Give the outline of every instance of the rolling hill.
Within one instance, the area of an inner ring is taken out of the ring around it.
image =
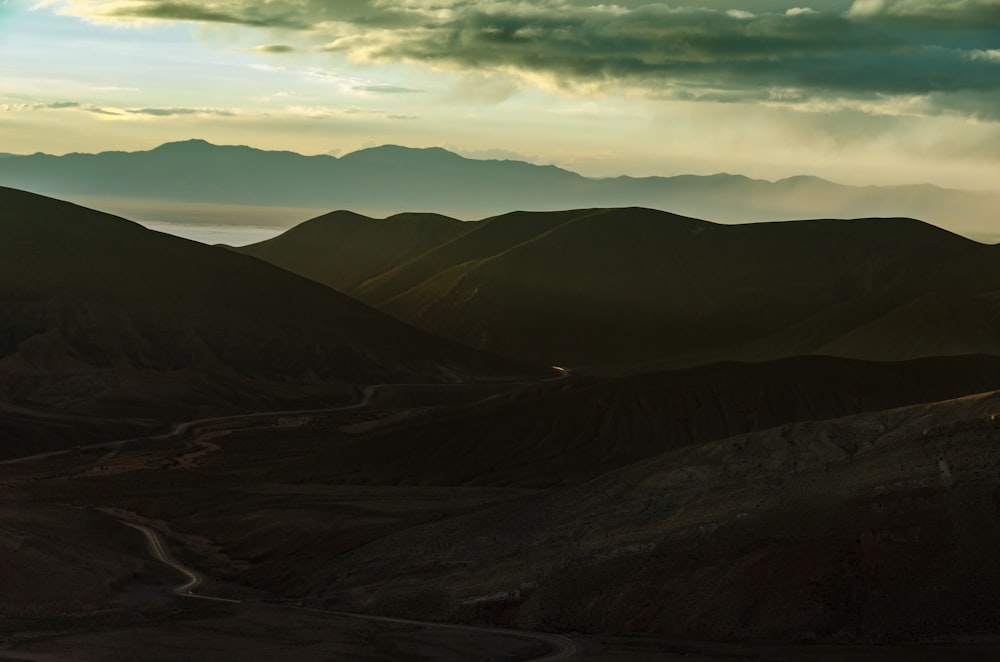
[[[436,382],[530,374],[532,369],[433,338],[328,288],[255,259],[148,230],[135,223],[59,201],[11,189],[0,189],[0,313],[4,322],[0,334],[0,400],[36,409],[111,417],[149,417],[161,420],[243,409],[270,409],[295,402],[338,402],[354,396],[357,385],[384,382]]]
[[[409,241],[412,258],[397,251],[384,257],[380,274],[365,240],[332,218],[315,219],[274,239],[237,250],[271,260],[282,267],[316,279],[429,332],[499,354],[605,373],[625,373],[696,365],[724,360],[760,361],[805,354],[820,354],[877,360],[904,360],[922,356],[1000,353],[1000,265],[1000,251],[913,219],[881,218],[722,225],[649,209],[626,208],[539,212],[515,212],[473,223],[453,236],[439,235],[436,245]],[[351,219],[370,226],[369,235],[392,227],[405,238],[417,231],[405,218],[384,221]],[[348,277],[335,267],[349,251],[354,261],[365,259],[366,280]]]
[[[401,214],[378,221],[349,211],[335,211],[300,224],[294,233],[286,233],[267,241],[245,247],[239,251],[290,270],[339,290],[346,291],[373,276],[416,257],[440,244],[445,243],[471,230],[473,226],[447,217],[431,214]]]

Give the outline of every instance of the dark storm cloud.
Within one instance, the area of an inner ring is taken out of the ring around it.
[[[1000,88],[1000,0],[828,0],[811,9],[803,3],[768,0],[688,2],[684,4],[622,2],[613,5],[581,0],[552,0],[545,2],[442,0],[407,0],[391,3],[380,0],[303,0],[281,3],[223,0],[194,4],[147,1],[116,2],[78,1],[105,15],[185,19],[298,29],[328,41],[323,50],[344,54],[356,60],[376,62],[410,61],[461,71],[499,70],[544,78],[551,84],[571,89],[580,85],[619,84],[645,89],[650,95],[723,101],[755,100],[862,99],[904,95],[933,96],[933,107],[946,110],[948,95],[961,93],[962,102],[952,105],[953,112],[982,113],[975,103]]]
[[[267,3],[259,9],[254,2],[230,3],[136,2],[114,7],[102,14],[111,17],[160,19],[239,24],[254,27],[277,27],[299,29],[307,28],[310,23],[302,21],[305,17],[296,12],[292,6],[286,11],[273,11],[274,3]]]
[[[968,32],[992,32],[995,36],[1000,26],[1000,2],[993,0],[897,0],[893,2],[877,1],[856,1],[848,14],[855,17],[861,17],[870,22],[889,26],[918,28],[936,31],[945,30],[958,30]]]

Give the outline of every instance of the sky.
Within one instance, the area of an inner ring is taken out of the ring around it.
[[[441,146],[474,158],[512,158],[559,165],[589,176],[737,173],[771,180],[806,173],[849,184],[931,183],[958,188],[1000,190],[1000,0],[706,0],[594,2],[590,0],[290,0],[202,0],[197,2],[148,0],[0,0],[0,153],[146,150],[168,141],[200,137],[215,143],[338,155],[375,145]]]

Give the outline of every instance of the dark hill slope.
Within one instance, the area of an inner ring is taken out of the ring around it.
[[[240,253],[254,256],[343,292],[350,292],[355,285],[409,260],[472,229],[473,225],[435,214],[400,214],[384,219],[373,219],[347,211],[336,211],[307,221],[272,239],[236,249]]]
[[[321,285],[247,256],[150,231],[134,223],[70,204],[10,189],[0,189],[0,370],[0,398],[36,406],[115,415],[148,415],[160,418],[260,406],[299,399],[352,393],[354,385],[390,381],[446,381],[512,374],[520,369],[505,362],[431,337]]]
[[[191,532],[223,543],[230,554],[255,562],[240,578],[290,597],[312,597],[325,607],[454,621],[482,621],[561,631],[646,632],[701,638],[816,638],[839,640],[919,640],[989,632],[996,618],[1000,573],[996,496],[1000,469],[997,393],[953,399],[1000,384],[1000,357],[945,357],[893,364],[804,356],[768,364],[729,364],[614,380],[553,382],[421,422],[398,416],[390,428],[369,422],[369,432],[351,441],[328,429],[246,430],[227,440],[233,449],[274,449],[278,439],[302,455],[284,452],[262,472],[269,485],[282,483],[302,489],[297,500],[251,521],[229,505],[185,519]],[[418,502],[421,485],[434,500],[461,494],[506,495],[488,508],[390,526],[365,509],[363,493]],[[222,454],[205,459],[204,471],[232,469]],[[890,409],[894,405],[941,398],[948,402]],[[347,499],[334,511],[327,500],[334,489]],[[857,410],[869,412],[846,419],[830,418]]]
[[[301,478],[323,472],[324,480],[366,483],[546,487],[589,479],[619,466],[677,448],[798,421],[824,419],[1000,389],[1000,356],[934,357],[898,363],[870,362],[829,357],[797,357],[765,363],[727,363],[613,379],[575,379],[539,384],[518,393],[432,413],[424,418],[365,424],[351,428],[356,438],[321,451],[296,470],[296,461],[289,462],[289,471]]]
[[[1000,330],[987,287],[1000,276],[997,250],[912,219],[821,220],[732,226],[719,225],[653,210],[629,208],[545,213],[518,212],[476,223],[474,229],[348,290],[363,301],[434,333],[501,354],[613,373],[669,368],[725,360],[765,360],[802,354],[821,353],[872,359],[901,360],[927,355],[1000,352]],[[932,304],[934,294],[961,307],[962,315]],[[303,273],[304,268],[287,262],[288,267]]]
[[[343,555],[312,576],[311,587],[328,587],[326,608],[421,614],[428,618],[480,620],[558,631],[642,632],[702,639],[872,641],[936,641],[989,635],[1000,617],[1000,561],[995,553],[1000,540],[996,501],[1000,472],[1000,396],[996,393],[827,421],[798,423],[674,450],[581,484],[511,500],[479,513],[409,528]]]
[[[914,284],[918,294],[909,299],[824,345],[820,350],[832,354],[894,358],[902,355],[959,354],[975,351],[1000,354],[1000,246],[988,246],[974,252],[965,259],[943,265]]]
[[[49,450],[68,448],[85,442],[112,441],[133,437],[154,434],[162,431],[162,423],[152,419],[136,419],[104,418],[82,415],[76,415],[48,410],[34,410],[0,401],[0,460],[10,457],[22,457]]]

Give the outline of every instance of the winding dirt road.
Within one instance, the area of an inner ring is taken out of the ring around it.
[[[558,635],[502,628],[487,628],[464,625],[440,623],[328,610],[288,605],[272,605],[276,608],[291,609],[384,623],[401,624],[440,630],[453,630],[489,634],[502,634],[542,644],[548,647],[549,651],[540,657],[527,658],[524,662],[553,662],[572,658],[578,649],[570,639]],[[193,592],[204,583],[204,577],[195,570],[184,565],[173,557],[166,543],[157,532],[146,526],[119,519],[120,522],[142,533],[150,553],[155,559],[171,567],[184,576],[186,582],[175,587],[172,592],[182,597],[238,604],[242,604],[240,600],[216,597]]]
[[[229,599],[203,595],[192,592],[203,583],[203,578],[200,574],[177,561],[171,554],[168,547],[157,532],[145,526],[118,519],[124,524],[141,532],[144,536],[151,555],[157,560],[173,568],[186,577],[186,582],[174,588],[173,592],[179,596],[240,604],[240,600]]]
[[[192,429],[203,425],[271,418],[277,416],[297,416],[329,414],[362,408],[369,405],[377,391],[384,388],[397,388],[410,386],[419,387],[452,387],[466,385],[461,383],[429,383],[425,384],[375,384],[364,387],[362,399],[356,403],[337,407],[302,410],[287,410],[228,415],[200,419],[177,423],[171,431],[163,434],[145,437],[130,438],[108,442],[103,442],[67,449],[47,452],[0,461],[0,465],[18,464],[60,456],[85,450],[117,448],[142,440],[167,440],[184,434]],[[537,380],[537,382],[546,382],[563,380],[572,376],[572,370],[558,366],[550,366],[557,374],[553,377]]]

